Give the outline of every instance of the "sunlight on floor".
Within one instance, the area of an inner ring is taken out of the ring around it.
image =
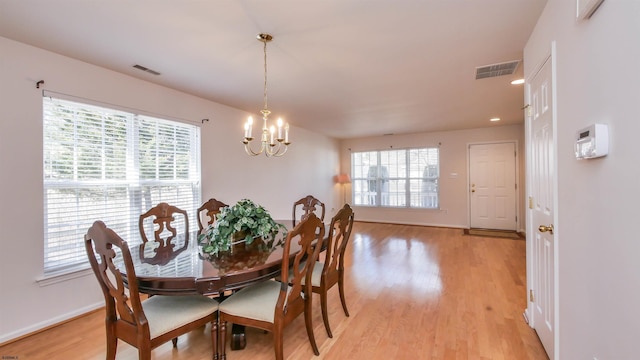
[[[420,240],[415,239],[387,238],[382,246],[371,246],[372,239],[365,235],[355,234],[353,241],[353,254],[352,263],[346,274],[354,279],[353,283],[361,289],[373,294],[381,292],[387,292],[389,287],[402,290],[400,293],[425,299],[439,295],[442,290],[442,281],[440,275],[440,267],[430,248],[432,246]],[[380,256],[380,252],[385,256]]]

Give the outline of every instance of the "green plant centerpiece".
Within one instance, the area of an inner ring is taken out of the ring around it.
[[[232,244],[239,242],[243,242],[247,245],[251,244],[257,239],[261,239],[266,247],[271,248],[275,242],[280,242],[283,240],[277,240],[277,235],[281,230],[286,237],[286,227],[282,224],[275,222],[268,211],[263,207],[248,199],[242,199],[232,206],[222,208],[220,212],[216,217],[216,221],[210,225],[199,235],[198,240],[202,248],[203,253],[215,256],[222,252],[226,252],[232,250]]]

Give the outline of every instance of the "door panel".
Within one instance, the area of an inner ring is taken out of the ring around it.
[[[554,217],[554,154],[553,111],[551,60],[549,58],[532,80],[530,85],[531,115],[531,175],[531,217],[532,221],[530,232],[534,241],[532,258],[533,276],[533,319],[532,323],[547,353],[552,359],[554,354],[555,310],[555,239],[552,231],[539,231],[539,225],[548,226],[553,225]]]
[[[516,168],[515,143],[511,142],[503,143],[470,145],[469,149],[470,169],[470,227],[475,228],[510,230],[516,230]]]

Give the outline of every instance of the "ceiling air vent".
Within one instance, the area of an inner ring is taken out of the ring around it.
[[[514,74],[521,60],[516,60],[514,61],[506,62],[502,63],[494,64],[478,67],[476,69],[476,79],[480,79]]]
[[[160,75],[160,73],[151,69],[148,68],[141,65],[136,64],[136,65],[132,66],[135,68],[149,73],[155,75]]]

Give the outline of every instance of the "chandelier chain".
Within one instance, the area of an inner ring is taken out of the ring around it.
[[[268,108],[267,84],[267,41],[264,41],[264,109],[267,110]]]

